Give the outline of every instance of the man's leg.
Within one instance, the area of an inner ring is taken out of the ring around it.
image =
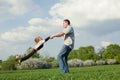
[[[69,51],[67,47],[69,46],[64,45],[61,50],[58,56],[58,61],[60,69],[62,73],[66,73],[66,66],[68,70],[68,66],[65,59],[66,59],[65,56],[68,55],[69,52],[67,51]],[[67,70],[67,72],[68,72],[68,71]]]
[[[63,57],[65,65],[64,68],[66,73],[70,72],[69,71],[68,64],[67,59],[68,61],[68,56],[70,52],[72,49],[67,46],[66,45],[67,51],[65,54],[65,55],[64,59]]]

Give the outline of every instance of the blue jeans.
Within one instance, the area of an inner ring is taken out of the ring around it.
[[[57,59],[58,59],[59,66],[62,73],[68,73],[69,72],[68,65],[67,61],[68,55],[72,49],[68,46],[67,45],[63,45],[63,46],[59,54],[58,55]]]

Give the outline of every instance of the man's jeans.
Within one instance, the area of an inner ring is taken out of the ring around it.
[[[58,60],[59,66],[62,73],[68,73],[69,72],[68,65],[67,61],[68,55],[72,49],[68,46],[67,45],[63,45],[63,46],[59,54],[58,53],[58,58],[57,56]]]

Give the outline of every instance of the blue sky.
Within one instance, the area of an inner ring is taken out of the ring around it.
[[[0,0],[0,59],[4,60],[8,58],[10,55],[23,54],[30,46],[34,46],[34,37],[39,35],[44,38],[48,36],[57,32],[62,31],[63,27],[62,26],[62,22],[64,18],[70,19],[71,22],[73,27],[74,27],[76,39],[75,42],[75,49],[77,49],[81,46],[85,46],[92,45],[97,49],[102,47],[106,47],[108,45],[113,43],[116,44],[120,44],[120,36],[119,38],[120,30],[120,1],[118,0]],[[51,56],[56,57],[63,44],[63,38],[56,38],[52,40],[49,40],[44,46],[44,48],[39,51],[41,55],[46,56]]]

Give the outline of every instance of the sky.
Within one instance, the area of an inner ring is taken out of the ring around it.
[[[120,36],[119,38],[120,30],[120,0],[0,0],[0,60],[5,60],[11,55],[24,54],[29,47],[33,47],[35,45],[34,40],[35,36],[40,36],[43,38],[45,38],[55,33],[59,32],[63,30],[63,26],[62,26],[64,18],[65,19],[69,19],[75,31],[75,45],[74,49],[77,49],[82,46],[86,46],[91,45],[95,47],[95,49],[99,49],[99,48],[108,46],[110,44],[119,44],[120,46]],[[59,38],[55,38],[51,40],[44,44],[44,47],[39,51],[40,55],[46,56],[57,57],[61,48],[63,44],[63,37]]]

